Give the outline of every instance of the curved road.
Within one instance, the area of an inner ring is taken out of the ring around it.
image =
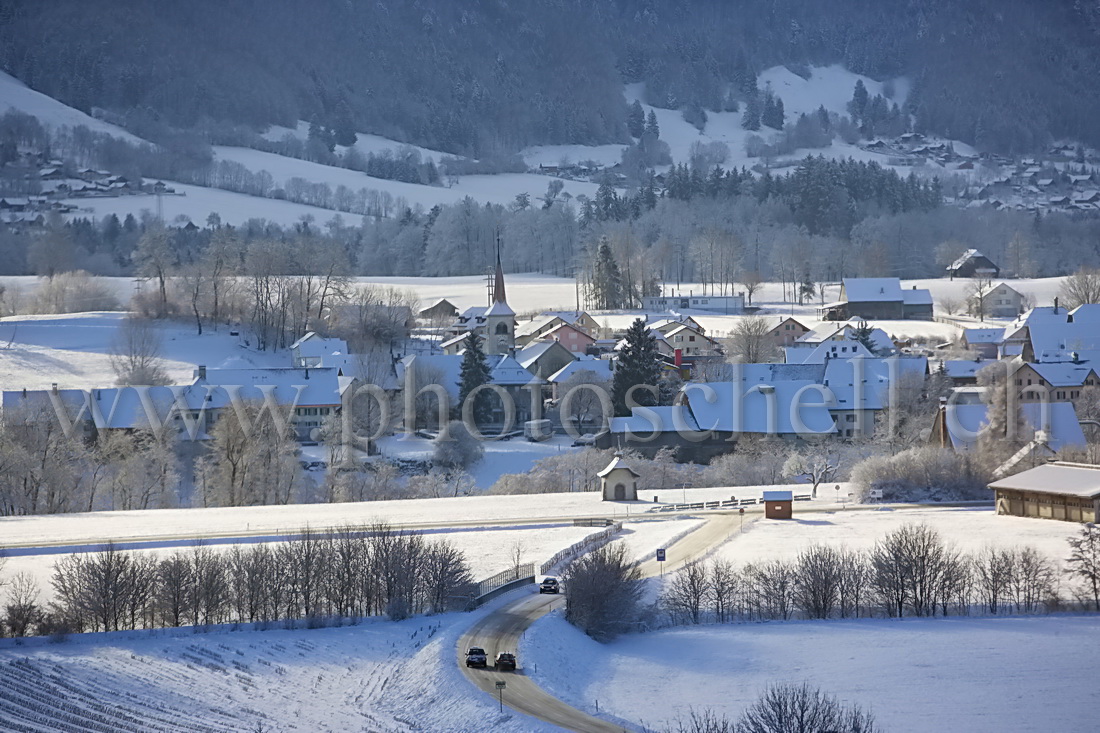
[[[465,650],[472,646],[483,647],[491,661],[498,652],[516,652],[523,632],[554,607],[560,607],[565,601],[560,595],[526,595],[483,618],[459,639],[457,651],[457,661],[469,680],[494,698],[498,698],[496,682],[505,680],[504,703],[513,709],[568,730],[597,733],[621,733],[629,729],[592,716],[557,699],[539,687],[523,672],[523,659],[517,656],[519,667],[516,672],[497,672],[492,669],[470,669],[465,666]],[[666,552],[665,572],[672,572],[689,562],[704,556],[738,530],[740,519],[737,515],[727,514],[712,517],[703,525],[668,548]],[[660,564],[651,559],[639,565],[646,578],[660,574]]]

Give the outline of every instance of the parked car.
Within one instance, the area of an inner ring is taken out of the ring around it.
[[[540,584],[539,590],[540,594],[558,594],[560,591],[559,581],[554,577],[546,577]]]
[[[472,647],[467,651],[466,658],[466,667],[487,667],[487,655],[484,649],[477,647]]]
[[[515,655],[511,653],[503,652],[497,655],[495,663],[495,669],[499,671],[508,670],[514,671],[517,666]]]

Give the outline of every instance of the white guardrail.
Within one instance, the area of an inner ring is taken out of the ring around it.
[[[540,574],[545,574],[551,569],[560,563],[574,559],[578,556],[603,545],[610,541],[615,535],[622,530],[622,522],[614,522],[601,531],[587,537],[571,546],[560,551],[540,566],[539,570]]]

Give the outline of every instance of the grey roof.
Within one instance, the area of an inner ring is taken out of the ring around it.
[[[931,306],[933,302],[930,291],[926,289],[920,289],[913,288],[902,291],[902,297],[905,305],[927,305]]]
[[[1060,462],[1055,462],[1036,467],[1015,475],[993,482],[989,486],[994,489],[1010,489],[1048,493],[1088,498],[1100,497],[1100,466],[1095,465]]]

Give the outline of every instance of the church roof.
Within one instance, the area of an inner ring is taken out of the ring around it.
[[[598,478],[606,476],[616,469],[625,469],[637,477],[641,475],[625,463],[623,456],[616,455],[613,459],[604,469],[597,473]]]

